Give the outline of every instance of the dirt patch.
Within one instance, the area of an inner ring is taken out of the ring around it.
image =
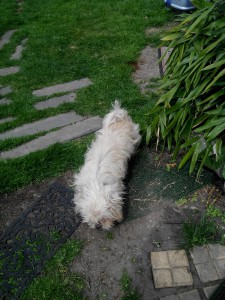
[[[133,286],[138,288],[142,300],[157,300],[161,297],[187,291],[196,288],[200,289],[203,285],[199,279],[191,259],[189,259],[191,271],[194,281],[194,285],[190,287],[172,288],[168,288],[155,290],[151,268],[150,259],[150,252],[155,251],[170,250],[182,248],[183,237],[182,230],[182,225],[185,220],[188,221],[194,214],[196,218],[200,218],[205,208],[205,201],[211,190],[217,193],[212,185],[200,189],[194,196],[196,200],[194,201],[190,199],[185,205],[179,206],[174,203],[168,203],[163,209],[160,203],[154,203],[152,210],[148,215],[131,221],[126,221],[111,230],[112,239],[107,239],[107,232],[100,232],[90,229],[84,223],[80,226],[74,235],[74,237],[84,240],[85,245],[81,255],[75,259],[71,268],[73,272],[79,273],[85,280],[87,284],[85,292],[86,296],[91,300],[100,299],[107,299],[120,300],[122,295],[120,280],[125,269],[128,272],[132,279]],[[223,202],[224,198],[219,200]]]
[[[157,34],[163,34],[167,32],[178,24],[177,22],[171,22],[172,23],[168,23],[166,26],[160,27],[154,27],[146,28],[145,31],[145,35],[148,36],[149,36]]]
[[[155,290],[152,274],[150,260],[150,252],[155,251],[178,249],[181,247],[183,238],[182,231],[182,223],[194,215],[198,218],[203,214],[207,203],[214,201],[220,207],[224,209],[224,196],[221,191],[222,185],[218,187],[212,185],[204,186],[192,195],[183,203],[177,203],[173,200],[163,198],[158,199],[151,196],[152,183],[137,173],[137,169],[132,166],[134,179],[140,181],[139,189],[142,190],[143,198],[137,199],[135,189],[129,177],[127,183],[129,187],[129,200],[142,201],[146,199],[151,200],[148,204],[147,213],[141,212],[142,217],[128,218],[122,223],[111,230],[110,235],[106,232],[101,232],[91,229],[86,224],[81,224],[72,237],[84,240],[84,248],[80,256],[74,259],[71,269],[74,272],[79,274],[85,279],[86,285],[85,293],[90,300],[111,299],[121,299],[122,295],[120,280],[125,269],[131,277],[133,286],[138,288],[142,300],[157,300],[161,297],[196,288],[201,288],[203,285],[199,280],[194,267],[191,263],[191,270],[194,280],[194,286],[183,288],[171,288]],[[73,172],[69,171],[58,177],[34,184],[10,194],[2,196],[0,204],[1,215],[0,225],[1,231],[19,215],[44,192],[48,189],[49,185],[56,181],[66,186],[70,186],[73,176]],[[166,154],[154,163],[164,168],[170,157]],[[155,154],[150,151],[148,154],[153,161]],[[133,162],[140,165],[140,160],[136,157]],[[142,202],[141,209],[145,209]]]

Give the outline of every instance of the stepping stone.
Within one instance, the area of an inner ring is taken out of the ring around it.
[[[92,83],[88,78],[84,78],[84,79],[77,80],[56,85],[36,90],[33,91],[33,95],[40,97],[43,96],[48,96],[59,93],[64,93],[68,92],[85,87],[86,87],[92,84]]]
[[[205,283],[216,280],[223,279],[225,276],[225,246],[223,246],[218,244],[212,245],[214,244],[210,244],[210,245],[202,247],[194,247],[192,251],[191,250],[191,255],[200,279],[203,283]]]
[[[2,68],[0,70],[0,76],[5,76],[15,74],[19,72],[20,71],[20,67],[18,66],[12,66],[14,67]]]
[[[171,251],[152,252],[150,257],[152,266],[155,288],[175,287],[180,286],[188,286],[193,284],[192,276],[189,270],[189,264],[187,256],[184,250],[169,250]]]
[[[174,295],[172,295],[160,298],[160,300],[201,300],[201,298],[197,290],[195,290],[197,289],[193,290],[182,293]]]
[[[5,87],[1,87],[0,90],[0,96],[3,96],[12,92],[12,88],[9,86]]]
[[[148,86],[152,78],[159,78],[160,76],[159,66],[158,61],[158,54],[157,49],[149,46],[146,46],[142,51],[137,63],[133,62],[133,67],[135,68],[135,72],[133,74],[133,79],[135,83],[139,86],[142,93],[145,93],[149,91],[149,90]]]
[[[24,46],[28,39],[26,38],[27,39],[22,40],[20,45],[17,46],[16,49],[15,53],[11,55],[10,60],[17,60],[21,59],[22,55],[22,51],[26,48]]]
[[[12,103],[12,101],[8,99],[4,98],[2,99],[0,99],[0,105],[8,105]]]
[[[42,101],[35,104],[34,107],[38,110],[42,110],[44,109],[57,107],[63,103],[74,102],[74,100],[76,95],[75,93],[71,93],[69,94],[57,97],[52,98],[45,101]]]
[[[2,37],[0,41],[0,49],[1,49],[3,48],[5,44],[9,43],[9,41],[11,37],[16,30],[9,30],[11,31],[7,31]]]
[[[5,122],[10,122],[16,119],[13,117],[6,117],[8,118],[0,119],[0,124],[7,123]]]
[[[203,288],[205,294],[207,299],[211,299],[210,298],[219,286],[218,284],[216,285],[215,285]]]
[[[81,116],[80,116],[73,112],[69,112],[71,113],[66,113],[58,115],[37,121],[32,123],[26,124],[11,130],[3,133],[0,133],[0,140],[2,140],[8,138],[19,137],[23,136],[32,135],[40,132],[47,131],[53,129],[62,127],[82,120],[86,118]]]
[[[1,158],[6,159],[12,158],[21,157],[30,153],[44,149],[56,143],[64,143],[81,137],[96,131],[100,129],[102,125],[102,119],[99,117],[93,117],[84,120],[75,124],[64,127],[56,131],[48,133],[47,134],[27,143],[16,148],[2,153],[0,155]]]

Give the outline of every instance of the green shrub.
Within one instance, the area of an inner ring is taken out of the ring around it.
[[[197,175],[199,175],[204,165],[216,170],[225,178],[225,80],[225,1],[223,0],[208,2],[204,0],[193,0],[192,2],[198,9],[191,14],[183,14],[179,16],[179,24],[171,30],[170,34],[162,38],[164,46],[168,46],[169,49],[173,49],[167,63],[166,71],[160,89],[160,98],[153,109],[149,112],[149,119],[153,120],[147,128],[146,140],[148,144],[153,136],[157,136],[157,142],[162,141],[173,154],[174,160],[183,148],[185,150],[185,154],[179,165],[179,169],[188,161],[190,161],[190,174],[194,169],[197,162],[201,161],[199,166]]]

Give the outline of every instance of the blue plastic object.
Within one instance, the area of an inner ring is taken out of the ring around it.
[[[167,7],[171,7],[179,10],[186,11],[193,10],[195,8],[191,2],[192,1],[186,0],[164,0],[165,3]]]

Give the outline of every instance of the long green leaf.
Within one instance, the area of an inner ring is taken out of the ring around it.
[[[146,144],[148,145],[150,141],[152,135],[151,126],[149,126],[147,127],[146,136]]]
[[[223,143],[221,139],[217,139],[216,144],[216,148],[215,146],[216,150],[216,154],[215,152],[216,156],[216,158],[217,162],[222,153],[222,143]]]
[[[175,86],[170,90],[162,96],[161,96],[156,105],[160,105],[159,104],[164,102],[169,103],[170,101],[173,97],[179,87],[179,84],[178,84]]]
[[[201,151],[201,146],[200,142],[195,144],[194,152],[192,156],[191,164],[190,165],[189,173],[190,175],[193,171],[195,167],[200,154],[202,150]]]
[[[204,50],[204,51],[202,52],[207,53],[211,51],[215,48],[216,48],[216,47],[220,42],[224,40],[225,36],[225,34],[223,34],[219,39],[210,45],[205,49]]]
[[[163,41],[172,41],[181,37],[181,34],[179,33],[174,33],[172,34],[167,35],[164,37],[160,39]]]
[[[207,140],[208,142],[213,140],[221,133],[225,130],[225,123],[222,124],[217,126],[206,136],[208,137]]]
[[[221,115],[225,115],[225,109],[215,109],[217,110],[213,110],[205,113],[208,115],[216,115],[220,116]]]
[[[225,69],[223,69],[214,79],[206,88],[205,91],[206,93],[212,85],[213,86],[218,79],[225,75]]]
[[[201,160],[201,162],[199,168],[197,172],[197,176],[195,177],[199,178],[200,175],[203,167],[205,163],[206,159],[207,159],[212,149],[212,145],[207,145],[207,148],[205,149],[205,153]]]
[[[181,149],[183,149],[187,148],[192,145],[201,138],[199,137],[194,137],[188,140],[183,144],[181,145]]]
[[[212,3],[209,2],[204,0],[192,0],[192,2],[195,6],[196,8],[201,9],[205,8],[206,7],[212,6]]]
[[[212,7],[205,9],[201,11],[201,15],[199,16],[198,17],[195,21],[189,28],[186,32],[185,35],[187,35],[193,31],[194,31],[195,27],[196,29],[197,27],[198,26],[200,22],[204,21],[205,22],[208,16],[211,12],[213,8],[213,5]]]
[[[198,133],[200,133],[210,128],[215,126],[220,125],[220,124],[225,122],[225,117],[222,117],[222,118],[211,120],[210,120],[204,125],[200,127],[195,130]]]
[[[156,113],[160,111],[161,109],[161,107],[159,106],[155,106],[154,108],[149,111],[148,115],[151,115]]]
[[[202,71],[208,70],[220,67],[220,66],[225,65],[225,60],[221,60],[221,61],[216,62],[202,69]]]
[[[196,147],[192,146],[184,157],[181,161],[178,167],[179,170],[182,168],[191,156],[193,153],[195,148]]]

